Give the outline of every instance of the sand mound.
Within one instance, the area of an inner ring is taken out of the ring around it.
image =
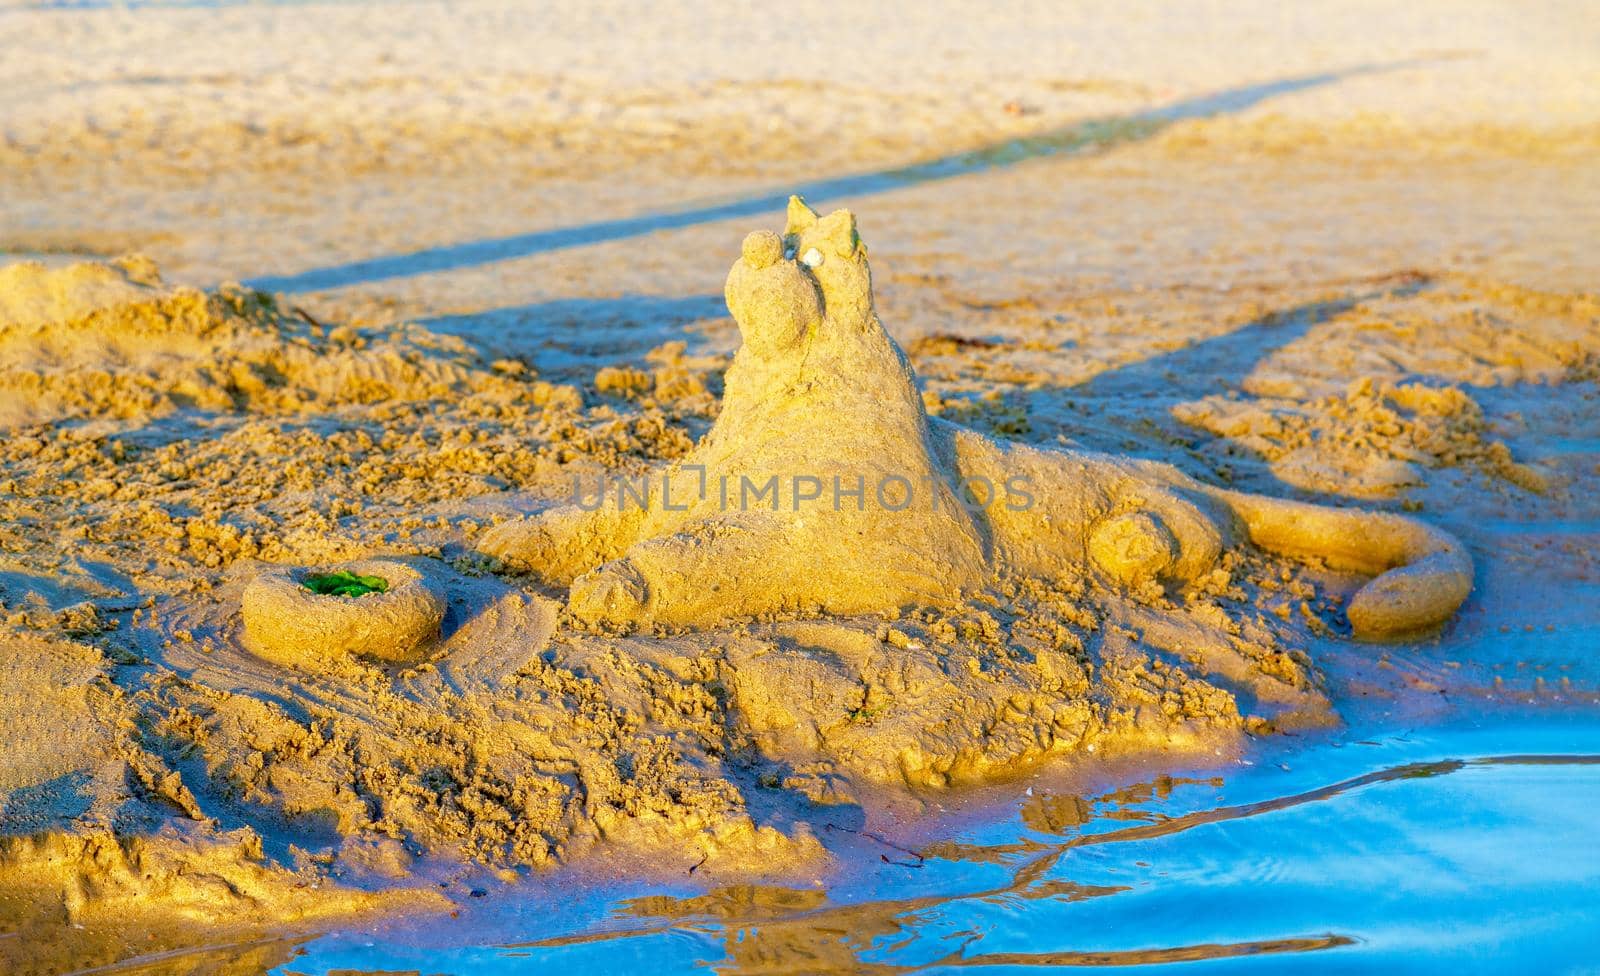
[[[9,484],[0,531],[29,561],[0,564],[6,645],[23,678],[0,705],[19,742],[0,773],[2,864],[49,912],[17,915],[16,926],[108,915],[142,897],[196,917],[300,916],[374,906],[371,891],[436,891],[439,878],[517,876],[605,847],[643,852],[661,869],[742,875],[798,871],[821,856],[824,826],[851,827],[918,792],[1007,777],[1044,761],[1087,762],[1145,752],[1229,753],[1245,735],[1332,722],[1308,642],[1348,627],[1340,609],[1363,582],[1316,564],[1380,573],[1379,609],[1413,612],[1418,578],[1463,576],[1453,541],[1404,518],[1308,507],[1206,487],[1162,464],[1004,443],[928,416],[903,356],[877,323],[854,220],[796,210],[800,240],[753,234],[728,288],[747,345],[726,375],[678,344],[597,375],[587,396],[413,325],[322,328],[250,291],[169,289],[137,262],[6,271],[5,382],[14,412],[94,421],[32,427],[0,446]],[[526,543],[528,521],[484,531],[506,512],[570,495],[574,471],[635,475],[651,462],[745,464],[790,462],[806,452],[919,466],[958,504],[892,519],[767,511],[755,524],[639,525],[617,537],[579,527],[565,545],[520,554],[533,576],[504,576],[507,539]],[[308,567],[374,565],[411,567],[443,599],[436,635],[400,658],[334,652],[325,634],[280,634],[285,654],[252,653],[249,608],[263,578],[289,585]],[[1009,464],[1033,475],[1043,509],[1030,514],[959,503],[957,475],[1000,477]],[[639,560],[640,594],[613,564],[583,585],[575,579],[659,539],[665,558]],[[1333,544],[1365,533],[1401,540],[1395,553]],[[1286,562],[1260,545],[1314,557]],[[689,569],[720,573],[718,592]]]
[[[520,364],[485,365],[463,344],[412,327],[371,335],[350,327],[328,329],[281,309],[270,296],[234,285],[211,291],[164,287],[154,265],[135,256],[113,264],[85,263],[52,269],[36,263],[18,263],[0,270],[0,426],[35,425],[67,418],[149,418],[182,409],[268,414],[317,411],[349,404],[426,400],[464,394],[507,401],[528,392],[504,373],[521,371]]]

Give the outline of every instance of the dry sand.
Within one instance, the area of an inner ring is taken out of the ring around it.
[[[432,905],[600,850],[641,852],[653,870],[721,875],[825,869],[824,822],[913,832],[918,806],[1044,762],[1091,770],[1111,756],[1223,761],[1259,738],[1379,707],[1411,720],[1447,709],[1596,701],[1581,648],[1597,634],[1600,450],[1600,170],[1600,40],[1583,4],[1344,4],[1310,11],[1252,2],[970,11],[951,4],[905,22],[887,5],[789,5],[751,22],[642,5],[277,5],[0,10],[0,439],[0,582],[7,678],[0,686],[0,871],[7,971],[49,971],[130,957],[192,940],[185,918],[237,936],[357,910]],[[780,224],[777,200],[796,187],[859,214],[884,326],[907,352],[929,414],[990,436],[1162,462],[1209,486],[1409,513],[1463,538],[1477,566],[1476,591],[1434,644],[1392,651],[1349,640],[1345,604],[1363,579],[1232,546],[1206,587],[1177,590],[1024,574],[987,579],[966,598],[849,617],[798,608],[745,621],[617,635],[566,612],[566,587],[506,574],[475,550],[492,525],[566,500],[573,476],[632,475],[685,457],[716,420],[739,334],[720,293],[745,231]],[[340,656],[289,668],[249,652],[240,613],[245,591],[271,567],[340,567],[375,557],[401,561],[448,604],[424,663]],[[1489,639],[1525,627],[1553,629],[1569,655]]]

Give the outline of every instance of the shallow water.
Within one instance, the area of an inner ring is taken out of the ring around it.
[[[913,853],[886,846],[877,861],[818,884],[549,893],[520,902],[498,896],[460,919],[330,934],[305,944],[279,974],[324,974],[340,970],[477,974],[675,972],[1024,972],[1046,967],[1113,966],[1152,970],[1183,962],[1185,971],[1598,972],[1600,968],[1600,851],[1592,820],[1600,795],[1600,721],[1547,717],[1537,721],[1435,729],[1368,740],[1356,734],[1187,778],[1165,777],[1086,797],[1031,789],[1005,815],[987,817]]]

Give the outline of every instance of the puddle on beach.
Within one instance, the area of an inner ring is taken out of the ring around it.
[[[1127,784],[1115,790],[1081,795],[1034,788],[1002,815],[974,817],[914,851],[885,845],[880,857],[807,885],[663,886],[498,894],[456,919],[404,920],[285,945],[278,975],[391,972],[478,974],[653,972],[782,973],[1019,972],[1078,966],[1154,967],[1191,962],[1185,971],[1470,971],[1511,968],[1529,972],[1586,971],[1600,946],[1600,851],[1593,839],[1593,806],[1600,793],[1600,723],[1547,718],[1539,723],[1460,726],[1369,739],[1355,732],[1299,751],[1257,755],[1253,764]]]

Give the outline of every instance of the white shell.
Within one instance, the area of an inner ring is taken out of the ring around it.
[[[802,263],[813,269],[823,264],[824,260],[824,255],[816,248],[814,247],[807,250],[805,254],[800,259]]]

